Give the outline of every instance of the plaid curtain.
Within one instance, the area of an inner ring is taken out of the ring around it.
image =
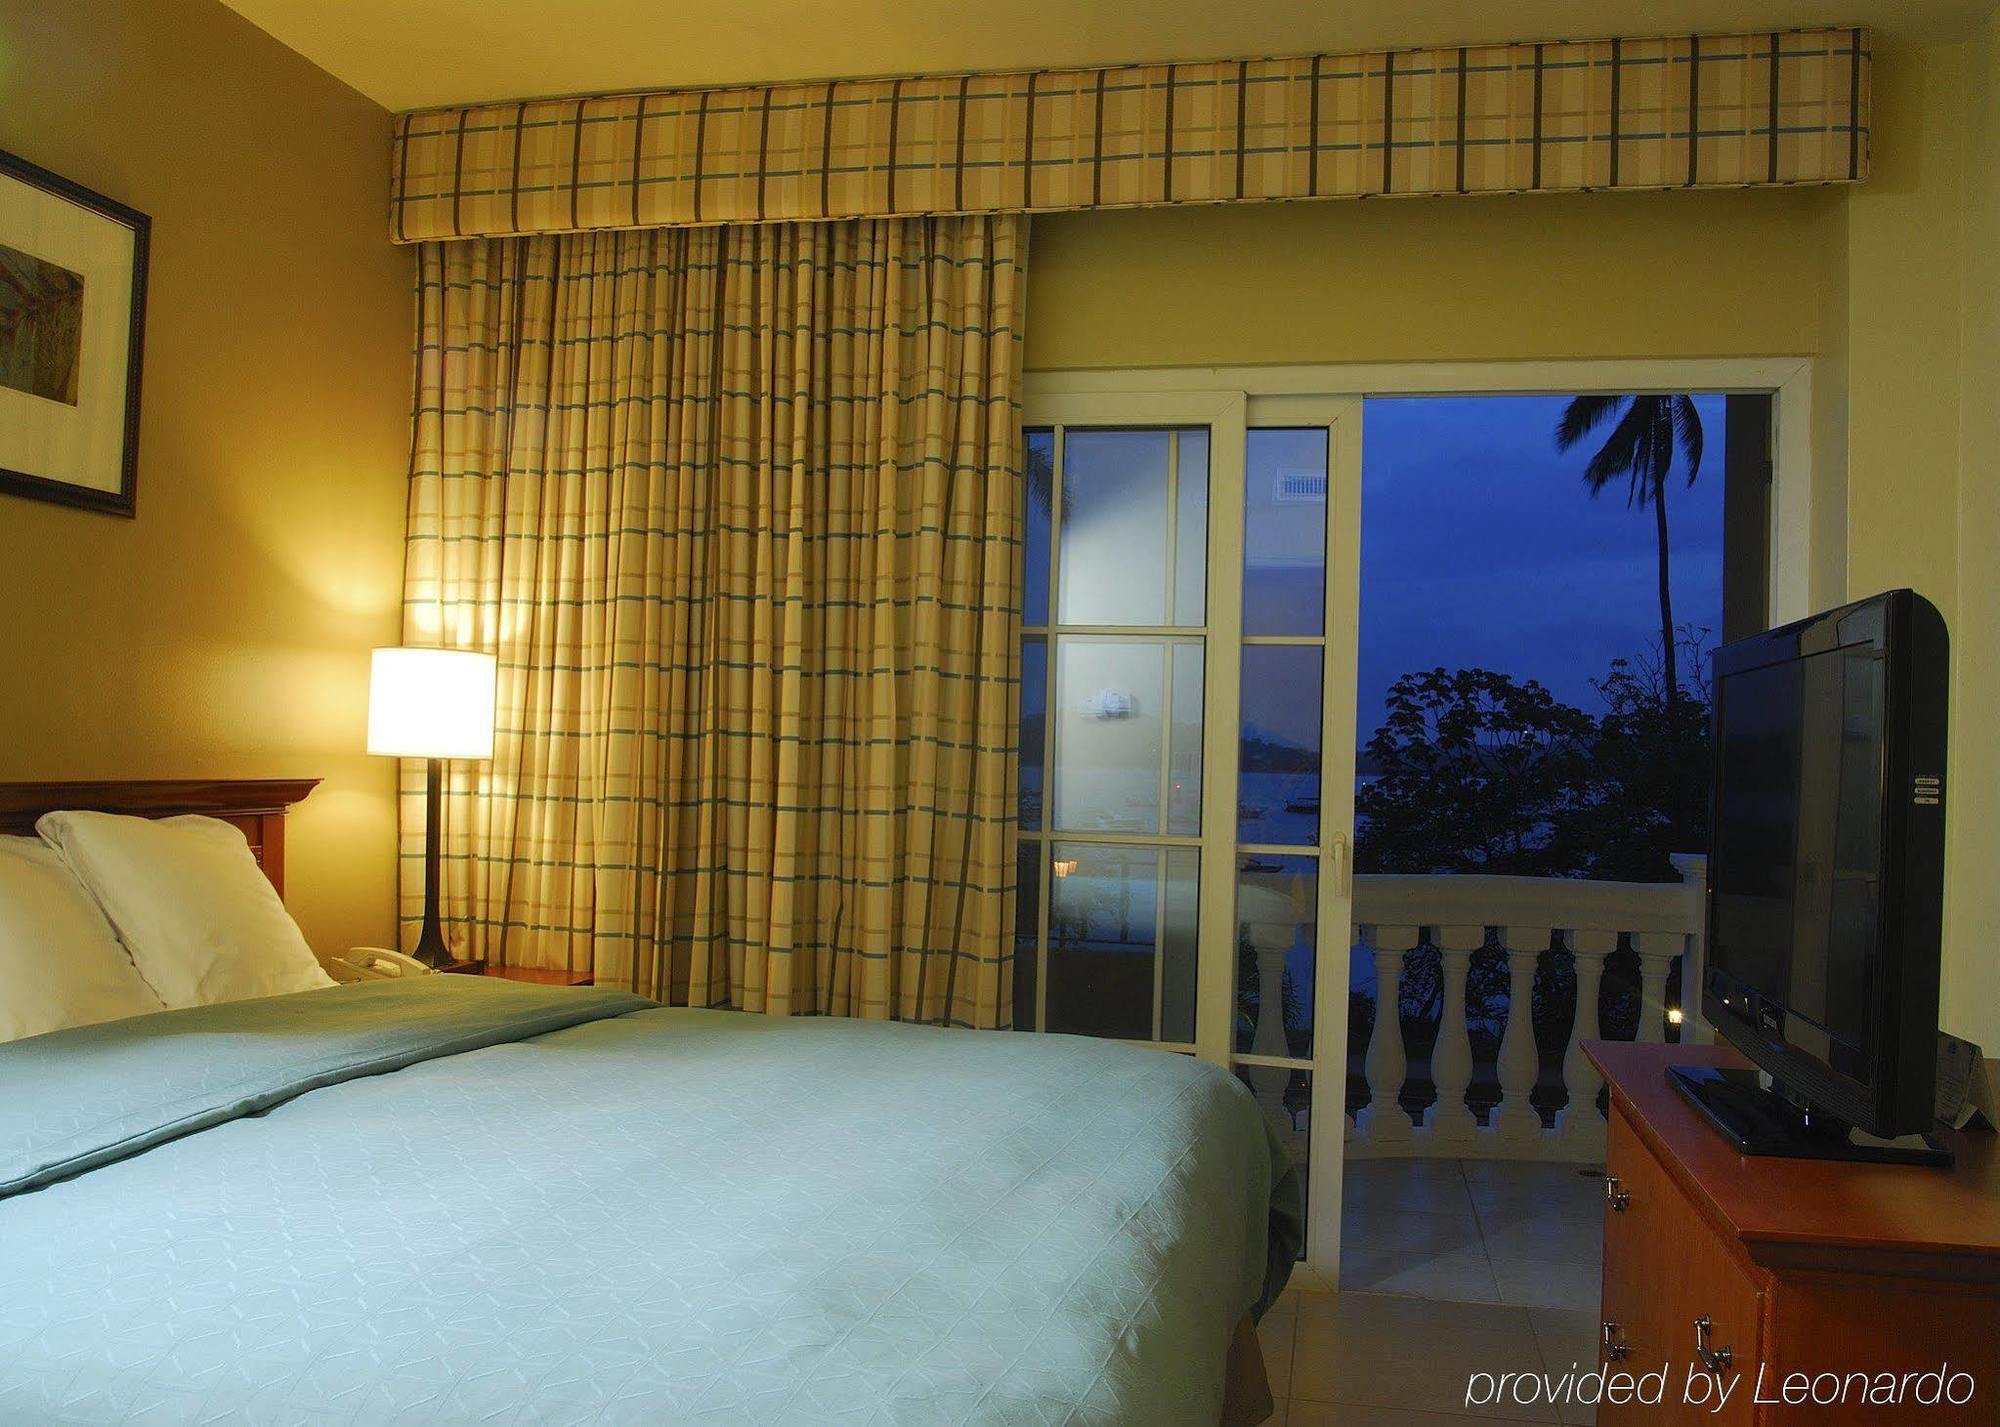
[[[734,226],[431,243],[420,250],[417,383],[406,575],[406,640],[494,651],[500,668],[497,750],[490,764],[452,764],[443,822],[445,919],[460,956],[582,970],[678,1004],[999,1026],[1009,1021],[1022,493],[1018,387],[1025,217],[1007,216]],[[404,926],[413,933],[421,903],[422,769],[410,766],[404,790]]]
[[[1868,170],[1871,53],[1866,29],[1828,29],[1484,45],[1097,68],[859,79],[543,99],[419,111],[399,116],[393,138],[390,228],[397,242],[668,225],[1033,211],[1386,195],[1750,186],[1861,181]]]

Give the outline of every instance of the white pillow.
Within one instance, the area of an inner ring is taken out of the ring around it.
[[[195,815],[156,820],[93,812],[53,812],[37,820],[37,832],[58,851],[102,907],[142,977],[169,1008],[214,1004],[333,985],[250,852],[242,831],[227,822]]]
[[[91,895],[55,852],[36,838],[0,836],[0,1041],[162,1010],[162,1003],[140,977]]]

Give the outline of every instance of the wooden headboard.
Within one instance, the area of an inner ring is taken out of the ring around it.
[[[318,779],[272,780],[211,780],[191,779],[0,783],[0,834],[33,835],[35,821],[48,811],[87,810],[155,818],[197,813],[229,822],[243,831],[260,866],[281,896],[284,890],[284,818],[289,807],[303,800],[318,785]]]

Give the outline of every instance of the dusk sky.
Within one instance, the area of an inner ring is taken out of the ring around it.
[[[1364,744],[1381,720],[1385,691],[1398,675],[1421,668],[1481,666],[1544,683],[1558,697],[1594,715],[1604,708],[1589,680],[1603,677],[1613,657],[1632,656],[1657,636],[1656,535],[1652,514],[1627,508],[1623,483],[1592,499],[1581,475],[1596,441],[1558,455],[1552,437],[1565,397],[1371,398],[1365,408],[1357,739]],[[1693,490],[1678,462],[1668,501],[1674,619],[1719,633],[1721,605],[1723,398],[1698,397],[1708,449]]]

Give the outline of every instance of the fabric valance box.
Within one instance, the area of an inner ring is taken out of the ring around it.
[[[646,227],[1410,194],[1750,186],[1859,181],[1868,171],[1869,32],[1845,28],[1712,36],[1534,43],[1092,69],[833,81],[536,100],[414,112],[395,120],[391,233],[400,242]]]

